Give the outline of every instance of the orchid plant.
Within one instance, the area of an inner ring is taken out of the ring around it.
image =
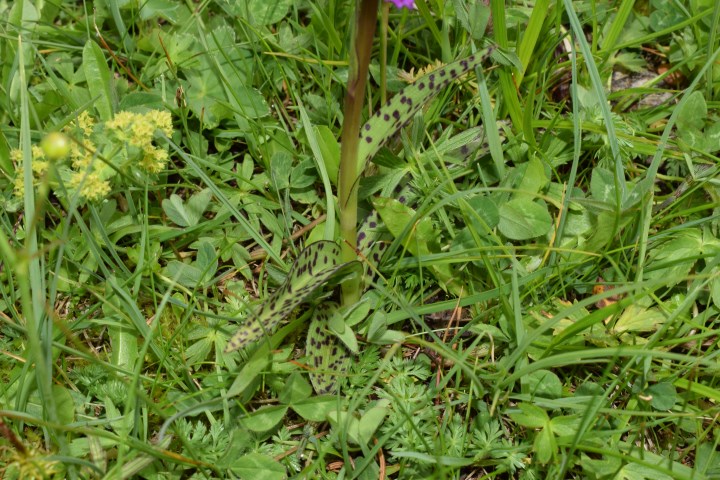
[[[364,319],[368,312],[367,308],[359,304],[362,288],[362,278],[358,252],[358,183],[367,163],[387,140],[405,126],[432,97],[451,82],[477,67],[488,57],[477,54],[436,69],[399,92],[383,105],[365,124],[361,125],[362,110],[378,13],[378,0],[358,0],[354,30],[352,34],[347,91],[345,98],[338,185],[338,194],[341,242],[325,241],[310,244],[301,252],[289,272],[284,284],[245,322],[227,344],[226,352],[235,351],[268,336],[280,322],[301,304],[316,296],[323,287],[342,285],[342,304],[325,302],[312,311],[306,350],[316,370],[309,374],[317,393],[329,393],[336,389],[335,377],[327,372],[343,371],[350,352],[357,353],[358,347],[355,334],[352,327]],[[399,8],[414,8],[414,0],[391,0]],[[368,244],[364,231],[360,238]]]

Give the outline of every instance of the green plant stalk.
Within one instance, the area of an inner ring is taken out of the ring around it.
[[[26,78],[23,40],[22,36],[18,36],[18,67],[20,82],[20,143],[23,154],[24,188],[24,216],[26,237],[23,249],[18,251],[15,261],[16,269],[15,273],[20,291],[22,313],[27,331],[28,352],[27,359],[29,363],[34,363],[34,377],[43,407],[43,419],[58,424],[57,408],[52,392],[53,381],[51,372],[52,364],[52,325],[46,315],[48,302],[45,293],[45,284],[40,260],[41,256],[38,239],[38,227],[44,223],[40,217],[42,210],[41,200],[37,205],[32,170],[32,160],[30,126],[29,121],[30,117],[28,84]],[[46,440],[51,440],[62,449],[65,445],[64,438],[51,428],[46,430]],[[23,385],[23,401],[26,403],[30,385]]]
[[[341,154],[339,170],[338,191],[342,256],[343,263],[356,260],[357,230],[357,189],[359,177],[361,173],[358,169],[358,151],[363,101],[378,12],[378,0],[358,0],[355,24],[352,35],[350,57],[349,61],[350,67],[347,90],[344,105],[344,117],[341,141]],[[342,286],[342,305],[352,305],[360,299],[360,277],[347,280]]]

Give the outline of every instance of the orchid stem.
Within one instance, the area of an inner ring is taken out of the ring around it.
[[[362,172],[358,171],[359,163],[357,159],[363,102],[378,12],[378,0],[358,0],[358,5],[353,33],[349,62],[350,66],[347,89],[344,105],[344,117],[341,141],[341,155],[339,171],[338,192],[341,236],[342,240],[342,261],[347,262],[356,260],[357,230],[357,190],[359,177]],[[355,276],[342,284],[342,305],[351,305],[359,301],[361,279]]]

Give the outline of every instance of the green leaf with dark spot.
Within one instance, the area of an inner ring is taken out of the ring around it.
[[[323,286],[336,284],[350,274],[359,272],[359,262],[353,262],[341,263],[341,249],[336,243],[328,241],[322,241],[311,244],[301,252],[291,268],[284,283],[260,307],[238,330],[228,343],[224,352],[235,351],[261,339],[272,332],[279,323],[297,307]]]
[[[492,49],[485,56],[478,53],[464,59],[454,62],[430,72],[393,96],[388,102],[373,115],[361,129],[358,156],[358,172],[362,171],[367,161],[374,156],[383,144],[413,118],[431,98],[456,79],[477,67],[492,53]]]
[[[317,306],[313,314],[308,333],[306,344],[306,355],[310,358],[312,369],[309,375],[312,384],[318,394],[333,393],[337,390],[339,380],[346,372],[350,359],[350,353],[346,346],[329,330],[329,322],[331,317],[339,314],[339,306],[333,302],[326,302]],[[352,329],[346,328],[351,333]]]

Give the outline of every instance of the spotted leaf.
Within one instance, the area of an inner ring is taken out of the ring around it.
[[[350,358],[350,353],[346,346],[329,330],[329,323],[332,316],[339,314],[339,305],[333,302],[325,302],[315,308],[308,332],[306,347],[306,355],[311,359],[312,369],[309,375],[311,383],[318,394],[333,393],[338,389],[338,376],[344,374],[347,370]]]
[[[363,170],[366,163],[390,137],[394,135],[413,118],[416,113],[436,94],[450,83],[481,64],[492,52],[492,47],[486,55],[475,54],[437,69],[419,79],[395,95],[380,109],[375,113],[361,129],[360,135],[361,140],[358,152],[358,172]]]
[[[228,343],[224,352],[235,351],[261,339],[273,331],[282,320],[286,317],[298,306],[305,301],[317,290],[325,285],[337,283],[350,274],[359,270],[359,262],[341,263],[341,253],[340,248],[335,242],[327,241],[320,241],[312,244],[302,250],[291,268],[283,285],[277,289],[238,330]]]

